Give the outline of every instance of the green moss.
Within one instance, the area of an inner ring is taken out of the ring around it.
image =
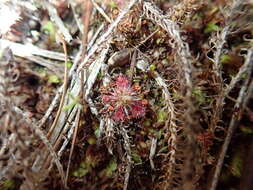
[[[117,168],[117,161],[115,157],[113,157],[109,162],[107,166],[106,167],[105,172],[106,176],[111,176],[113,173]]]
[[[172,95],[173,99],[175,100],[179,100],[181,96],[180,95],[176,90],[173,90]]]
[[[200,89],[197,88],[192,91],[192,96],[196,99],[197,103],[202,104],[207,101],[205,95],[205,93]]]
[[[66,105],[63,107],[63,111],[67,111],[72,109],[77,105],[81,106],[81,103],[80,105],[79,100],[80,102],[79,97],[74,97],[72,94],[68,94],[68,95],[72,101],[70,104]]]
[[[48,82],[56,84],[60,83],[61,81],[59,77],[55,75],[50,75],[48,78]]]
[[[91,145],[96,144],[96,139],[93,137],[89,137],[87,140],[87,142]]]
[[[110,5],[108,6],[112,9],[117,8],[117,3],[113,0],[111,0],[108,5]]]
[[[76,177],[82,177],[86,175],[89,171],[89,169],[85,168],[78,168],[78,169],[72,172],[72,175]]]
[[[98,127],[94,132],[95,136],[98,138],[100,135],[100,129]]]
[[[220,30],[220,27],[216,24],[212,22],[209,22],[206,26],[204,30],[204,33],[207,34],[212,32],[216,32]]]
[[[156,136],[158,140],[161,139],[162,136],[164,131],[162,130],[164,129],[160,129],[160,130],[156,132]]]
[[[11,190],[15,188],[15,184],[14,180],[10,179],[6,179],[0,186],[0,190]]]
[[[47,32],[49,36],[49,38],[51,41],[55,41],[56,28],[54,24],[50,21],[46,22],[42,27],[42,30]]]
[[[248,134],[253,134],[253,128],[251,127],[244,126],[240,126],[240,129],[243,133]]]
[[[156,44],[158,45],[164,42],[164,39],[163,38],[159,38],[157,39],[156,40]]]
[[[84,162],[81,162],[79,168],[78,168],[72,172],[72,175],[76,177],[82,177],[89,173],[91,171],[91,167],[86,161],[82,161]]]
[[[163,110],[159,110],[157,113],[157,121],[160,122],[165,122],[167,118],[167,114],[168,116],[167,112],[166,112]]]
[[[71,61],[67,62],[67,68],[71,68],[73,64],[73,62],[69,62]]]
[[[241,79],[246,79],[248,77],[248,73],[244,73],[243,75],[242,73]]]
[[[241,174],[243,167],[243,163],[242,156],[241,152],[238,151],[233,157],[231,162],[231,166],[230,168],[232,175],[239,178],[240,176],[241,178]]]
[[[132,154],[132,158],[134,162],[134,163],[139,164],[143,163],[142,162],[141,156],[137,153],[133,152]]]
[[[221,56],[220,60],[222,64],[225,64],[230,62],[231,61],[231,57],[229,55],[225,54]]]
[[[169,147],[166,146],[162,147],[159,151],[159,153],[167,153],[168,152],[168,148]]]
[[[151,126],[151,120],[150,119],[146,119],[143,123],[144,128],[145,127],[147,127]]]
[[[154,64],[151,64],[149,67],[149,68],[151,71],[155,71],[156,67]]]
[[[94,157],[94,156],[87,155],[85,161],[86,164],[91,167],[94,168],[97,166],[98,162],[99,161],[95,158]]]

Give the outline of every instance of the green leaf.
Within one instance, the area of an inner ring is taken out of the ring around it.
[[[52,83],[57,84],[61,82],[60,78],[55,75],[50,75],[48,79],[49,82]]]
[[[221,30],[220,29],[220,27],[216,24],[212,22],[210,22],[206,25],[206,29],[205,27],[204,32],[205,34],[213,32]]]
[[[117,168],[117,161],[115,157],[113,157],[109,162],[109,163],[106,168],[105,170],[106,174],[106,176],[111,176],[113,173]]]

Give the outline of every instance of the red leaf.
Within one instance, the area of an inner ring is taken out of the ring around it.
[[[118,108],[114,114],[113,113],[112,119],[117,122],[122,121],[124,121],[126,118],[126,114],[125,114],[122,106]]]

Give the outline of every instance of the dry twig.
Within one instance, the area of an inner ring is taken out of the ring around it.
[[[242,113],[242,109],[243,101],[246,95],[250,78],[253,68],[253,48],[251,47],[252,48],[248,50],[248,52],[244,65],[247,65],[247,77],[244,82],[242,86],[235,104],[234,108],[234,112],[230,121],[229,127],[227,133],[227,135],[223,144],[220,155],[219,156],[212,181],[211,183],[210,190],[215,190],[217,186],[222,167],[227,150],[233,134],[241,118]]]

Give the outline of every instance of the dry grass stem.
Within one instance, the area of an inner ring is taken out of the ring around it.
[[[242,114],[242,107],[243,101],[249,88],[248,87],[250,81],[250,77],[253,69],[253,48],[251,47],[248,51],[247,57],[246,57],[244,65],[247,65],[247,78],[245,79],[240,91],[238,97],[234,106],[234,112],[230,121],[229,127],[228,128],[226,137],[222,147],[221,152],[218,159],[213,177],[211,183],[210,190],[215,190],[218,184],[218,182],[221,171],[226,153],[233,134],[241,118]]]

